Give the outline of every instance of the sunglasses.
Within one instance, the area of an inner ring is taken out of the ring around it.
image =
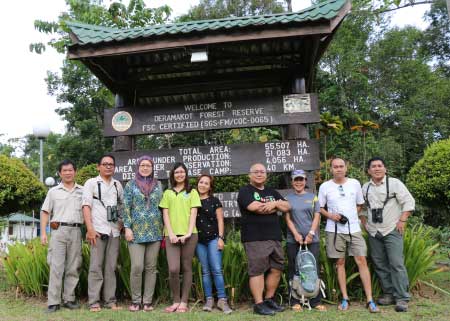
[[[339,185],[338,189],[339,193],[339,194],[341,197],[345,197],[345,193],[342,185]]]

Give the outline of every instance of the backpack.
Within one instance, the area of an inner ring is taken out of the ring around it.
[[[324,287],[325,288],[323,281],[321,281],[317,273],[317,266],[315,257],[308,249],[305,243],[305,250],[301,244],[296,257],[295,262],[296,272],[293,278],[290,282],[291,287],[290,296],[300,301],[300,304],[306,306],[311,310],[309,299],[316,297],[322,290],[322,295],[325,299]]]

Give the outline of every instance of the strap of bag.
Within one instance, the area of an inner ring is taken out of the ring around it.
[[[390,199],[389,194],[389,178],[386,174],[386,198],[383,204],[383,208],[382,206],[383,210],[389,200]],[[370,204],[368,197],[368,194],[371,184],[369,183],[366,190],[365,201],[368,208],[371,209]]]

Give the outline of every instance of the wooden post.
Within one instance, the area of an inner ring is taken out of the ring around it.
[[[309,139],[309,134],[307,126],[302,124],[291,124],[283,127],[283,139]],[[291,88],[290,90],[292,94],[306,94],[306,85],[304,77],[296,77],[292,82]],[[286,188],[291,188],[291,180],[290,173],[286,173],[284,179]],[[309,186],[310,190],[315,190],[315,184],[311,183]],[[314,177],[311,172],[308,172],[308,177]]]
[[[123,151],[134,151],[134,137],[132,136],[118,136],[114,138],[113,149],[114,152]],[[115,99],[115,107],[118,108],[124,108],[126,105],[125,99],[124,95],[116,94]]]

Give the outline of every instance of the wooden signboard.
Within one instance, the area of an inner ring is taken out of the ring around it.
[[[237,201],[238,196],[238,192],[225,192],[221,193],[213,193],[221,202],[223,207],[224,217],[226,218],[241,217],[241,215]],[[291,189],[285,189],[281,190],[277,190],[284,198],[288,194],[294,191]],[[311,171],[308,175],[308,181],[314,182],[314,176]]]
[[[121,181],[127,181],[133,178],[137,159],[144,154],[152,157],[155,163],[154,169],[157,179],[167,179],[170,171],[175,162],[182,162],[187,166],[190,176],[198,176],[202,173],[207,173],[216,176],[228,176],[246,174],[253,163],[259,162],[264,164],[269,172],[288,172],[298,168],[306,170],[314,170],[319,168],[319,149],[317,140],[291,140],[285,141],[262,143],[227,145],[213,145],[197,147],[185,147],[147,151],[125,152],[112,153],[116,159],[115,178]]]
[[[141,135],[155,134],[224,129],[269,126],[291,124],[298,124],[315,123],[320,121],[316,94],[293,94],[284,96],[244,99],[229,101],[201,103],[155,107],[124,108],[116,109],[105,109],[104,118],[104,136]]]

